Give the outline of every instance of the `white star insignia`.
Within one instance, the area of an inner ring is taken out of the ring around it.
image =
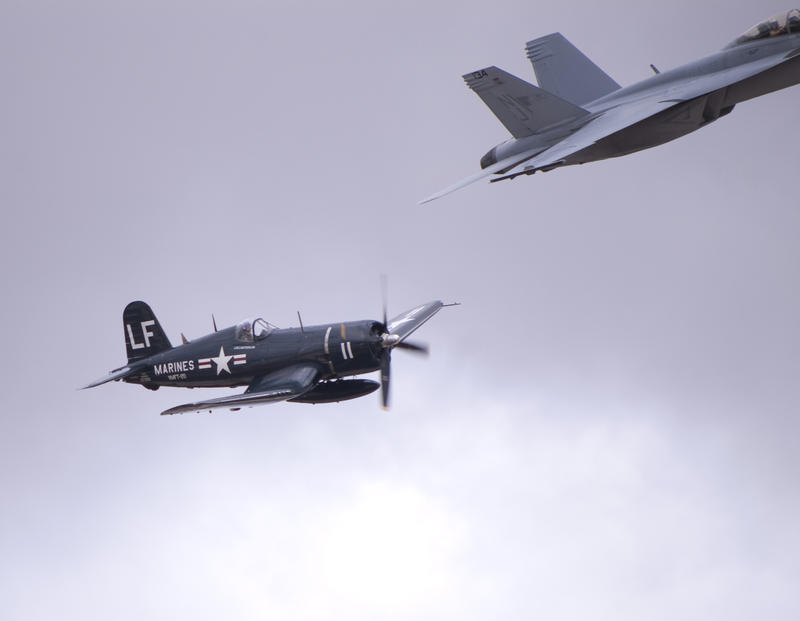
[[[226,355],[222,346],[221,345],[219,356],[211,358],[217,366],[217,375],[220,375],[222,371],[226,371],[230,375],[229,362],[234,356]]]

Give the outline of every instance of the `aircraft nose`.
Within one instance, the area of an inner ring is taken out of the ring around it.
[[[481,169],[484,169],[498,162],[496,153],[497,147],[494,147],[481,158],[480,163]]]

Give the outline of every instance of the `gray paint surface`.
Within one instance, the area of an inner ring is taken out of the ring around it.
[[[255,2],[134,4],[7,2],[0,9],[0,136],[4,301],[0,448],[0,607],[3,619],[278,618],[407,619],[438,618],[796,619],[798,611],[798,431],[800,220],[794,187],[799,153],[794,129],[798,90],[793,88],[748,103],[704,131],[650,151],[523,182],[474,187],[450,201],[417,207],[417,197],[468,170],[499,129],[480,101],[466,95],[459,74],[508,47],[559,30],[623,85],[635,82],[656,66],[675,66],[719,48],[757,21],[790,7],[774,1],[698,5],[682,0],[669,6],[632,2],[506,3],[490,12],[480,3],[310,3],[301,8]],[[393,409],[387,416],[370,397],[335,406],[282,404],[237,415],[158,417],[180,394],[116,385],[83,392],[74,389],[124,355],[118,316],[128,300],[147,298],[173,341],[209,332],[211,311],[223,325],[257,314],[280,326],[294,325],[299,307],[307,324],[380,314],[379,273],[390,274],[390,313],[434,297],[460,300],[463,306],[425,329],[433,351],[425,364],[395,359]],[[520,52],[505,69],[519,75],[531,69]]]
[[[662,73],[650,65],[656,74],[623,89],[558,32],[527,42],[526,50],[540,85],[535,86],[494,66],[462,75],[468,87],[478,95],[513,137],[494,146],[480,160],[481,173],[472,175],[422,200],[422,204],[451,193],[480,179],[492,176],[491,182],[513,179],[570,165],[578,165],[621,156],[662,145],[704,127],[730,113],[738,104],[800,83],[800,10],[794,9],[763,21],[720,51]]]

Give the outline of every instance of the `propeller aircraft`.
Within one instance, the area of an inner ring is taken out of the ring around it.
[[[330,403],[361,397],[381,388],[381,403],[385,410],[388,406],[392,349],[403,349],[427,355],[427,346],[410,343],[405,339],[443,308],[450,305],[437,300],[416,307],[387,322],[384,302],[383,321],[366,320],[304,327],[280,329],[260,318],[244,320],[233,326],[219,330],[207,335],[189,342],[182,334],[183,344],[173,347],[150,307],[143,301],[130,302],[123,311],[123,324],[128,363],[84,387],[88,389],[114,380],[137,384],[154,391],[164,386],[187,387],[247,387],[245,393],[179,405],[164,411],[162,415],[227,408],[234,411],[244,407],[280,401],[307,403]],[[351,377],[380,370],[380,382]]]
[[[492,182],[625,155],[665,143],[690,133],[728,114],[741,102],[800,83],[800,10],[794,9],[757,24],[719,52],[669,71],[660,72],[651,64],[654,75],[624,89],[558,32],[527,42],[526,51],[537,78],[538,87],[493,66],[463,75],[466,85],[479,96],[511,134],[512,138],[492,148],[480,161],[480,172],[420,201],[424,203],[443,196],[483,178],[495,175]]]

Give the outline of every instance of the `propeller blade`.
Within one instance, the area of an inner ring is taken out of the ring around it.
[[[388,286],[387,281],[387,277],[384,273],[381,276],[382,309],[383,311],[383,323],[384,327],[387,326],[387,296],[388,298],[387,290]]]
[[[429,346],[426,344],[416,343],[405,341],[397,343],[396,347],[400,349],[404,349],[421,355],[428,356],[430,352],[429,351]]]
[[[380,377],[381,375],[381,408],[388,411],[390,377],[391,355],[390,351],[386,350],[381,360]]]

